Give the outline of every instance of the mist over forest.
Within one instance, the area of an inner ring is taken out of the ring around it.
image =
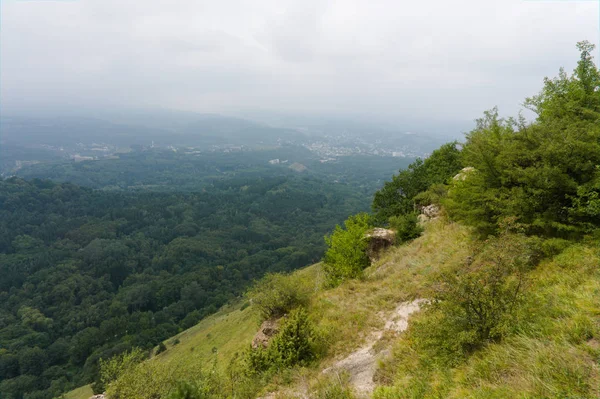
[[[298,0],[1,0],[0,11],[0,399],[419,399],[460,398],[597,399],[600,391],[600,93],[598,1],[432,0],[427,2]]]

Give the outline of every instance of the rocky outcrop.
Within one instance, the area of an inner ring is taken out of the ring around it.
[[[271,319],[263,322],[260,327],[258,331],[252,341],[252,348],[255,349],[260,347],[265,348],[267,347],[271,339],[278,333],[281,319]]]
[[[396,240],[396,233],[392,230],[381,228],[376,228],[366,234],[365,236],[368,240],[367,253],[372,262],[378,259],[380,255],[382,250],[395,244]]]
[[[440,210],[439,206],[434,204],[430,204],[430,205],[422,207],[421,210],[421,214],[422,214],[431,219],[439,216]]]
[[[418,215],[418,219],[419,223],[423,223],[433,219],[435,219],[439,216],[440,212],[440,208],[439,206],[434,204],[429,204],[431,205],[424,206],[420,208],[420,214]]]
[[[453,177],[453,180],[457,180],[464,181],[468,176],[470,174],[476,171],[477,170],[473,167],[465,167],[457,174]]]
[[[89,398],[90,399],[107,399],[105,395],[106,394],[97,394],[99,395],[95,395]]]

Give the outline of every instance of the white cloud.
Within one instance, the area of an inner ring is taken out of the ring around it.
[[[217,1],[179,0],[137,0],[23,1],[2,1],[2,36],[0,66],[1,100],[6,107],[95,105],[172,107],[205,112],[234,112],[240,110],[262,110],[347,115],[371,115],[390,118],[474,119],[483,110],[498,104],[506,113],[516,113],[523,98],[538,91],[543,77],[555,74],[561,65],[572,69],[577,59],[575,42],[585,39],[599,41],[598,3],[507,0],[402,1],[342,0],[227,0]]]

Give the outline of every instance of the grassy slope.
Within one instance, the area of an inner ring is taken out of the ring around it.
[[[249,343],[257,330],[258,320],[256,316],[249,307],[240,311],[241,305],[222,308],[218,313],[203,320],[195,326],[164,342],[169,349],[155,357],[158,361],[170,364],[179,362],[183,360],[189,362],[212,363],[217,355],[219,365],[225,365],[233,355]],[[173,344],[178,340],[179,344]]]
[[[544,262],[532,272],[528,316],[531,320],[520,334],[495,345],[491,345],[454,369],[441,372],[418,364],[418,355],[411,359],[405,359],[406,338],[395,339],[397,350],[381,377],[389,387],[376,394],[381,398],[456,397],[502,398],[507,397],[535,398],[552,397],[572,398],[600,396],[598,389],[600,381],[597,361],[600,356],[600,279],[598,275],[598,251],[582,246],[574,246],[552,260]],[[382,327],[383,321],[378,312],[392,309],[400,302],[426,296],[434,281],[433,276],[445,269],[460,266],[471,253],[472,243],[468,230],[460,225],[437,221],[429,224],[424,235],[410,244],[391,250],[374,266],[368,269],[364,279],[348,282],[332,290],[318,290],[321,272],[318,264],[297,272],[316,284],[309,308],[310,315],[327,339],[329,349],[326,357],[314,368],[294,371],[283,380],[273,382],[264,391],[278,390],[278,383],[289,386],[312,385],[321,378],[320,370],[360,346],[370,330]],[[219,368],[225,367],[235,353],[249,344],[258,326],[258,319],[251,307],[241,310],[240,305],[226,308],[166,342],[168,350],[152,359],[173,367],[212,363],[217,352]],[[411,373],[424,381],[423,389],[412,390]],[[88,399],[85,395],[77,396],[71,393],[71,399]],[[568,395],[575,388],[578,396]],[[174,338],[181,340],[179,344],[173,345]]]
[[[453,369],[445,369],[441,367],[429,367],[419,362],[418,353],[408,357],[406,349],[410,346],[409,338],[401,339],[397,346],[396,355],[392,366],[394,387],[381,389],[376,398],[513,398],[534,399],[559,398],[563,399],[600,398],[600,253],[596,242],[588,246],[575,244],[552,259],[544,261],[530,273],[527,291],[527,300],[522,312],[517,333],[496,344],[490,344]],[[427,317],[421,314],[416,317]]]
[[[438,223],[430,225],[427,234],[408,245],[392,250],[381,259],[377,267],[369,268],[364,280],[350,281],[332,290],[320,291],[321,266],[317,264],[295,272],[315,282],[315,292],[309,308],[310,314],[326,337],[329,345],[328,355],[320,364],[325,367],[338,357],[360,346],[364,337],[372,328],[381,327],[383,320],[376,314],[383,310],[392,310],[399,302],[421,297],[421,291],[429,273],[448,263],[460,261],[468,255],[468,231],[457,224]],[[218,367],[225,367],[236,352],[249,345],[259,326],[259,319],[251,307],[241,310],[241,304],[221,309],[218,313],[203,320],[197,325],[166,341],[167,350],[153,359],[174,367],[201,363],[209,366],[215,359],[213,348],[217,349]],[[317,377],[318,370],[303,370],[301,379]],[[76,396],[77,390],[69,393],[71,399],[88,399],[87,392]],[[174,345],[175,339],[179,339],[179,343]],[[274,385],[265,390],[273,390]]]
[[[66,394],[64,396],[65,399],[86,399],[90,398],[93,394],[93,392],[91,388],[91,385],[85,385],[87,386],[80,387],[74,390],[73,390]]]

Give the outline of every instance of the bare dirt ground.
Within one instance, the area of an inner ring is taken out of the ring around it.
[[[349,382],[358,398],[369,398],[376,386],[373,380],[379,361],[389,354],[389,349],[384,347],[376,348],[376,344],[386,335],[400,333],[408,329],[408,320],[411,314],[418,311],[425,300],[419,299],[413,301],[400,303],[391,313],[380,312],[379,316],[385,320],[384,327],[369,334],[365,344],[342,359],[337,361],[331,366],[323,370],[322,373],[343,373],[349,378]],[[294,392],[272,392],[258,399],[273,399],[283,397],[290,397],[306,399],[310,398],[307,387],[297,387]]]
[[[410,302],[400,303],[390,315],[380,314],[386,321],[384,328],[372,332],[364,345],[344,358],[338,361],[332,366],[324,370],[323,373],[327,373],[335,371],[342,372],[346,372],[349,377],[349,381],[359,398],[369,398],[375,387],[373,379],[377,366],[377,362],[389,352],[385,350],[376,351],[375,346],[380,339],[387,333],[399,333],[406,330],[408,326],[408,319],[411,314],[419,310],[420,306],[425,300],[417,300]]]

